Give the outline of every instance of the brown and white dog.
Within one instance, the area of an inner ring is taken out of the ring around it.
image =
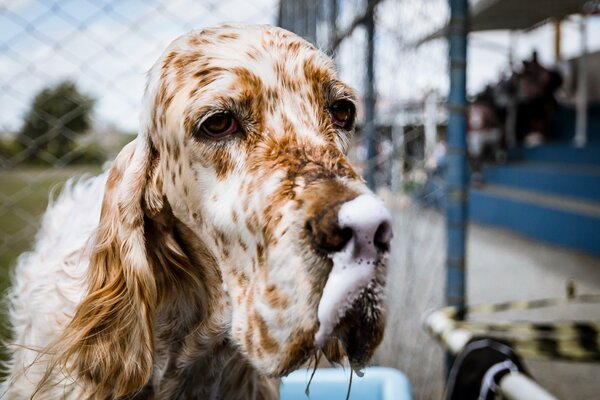
[[[390,214],[350,166],[344,153],[355,122],[355,97],[353,90],[337,79],[331,59],[291,32],[267,26],[224,25],[189,33],[174,41],[150,70],[138,138],[123,149],[106,174],[70,184],[47,212],[34,249],[20,257],[9,296],[13,337],[8,377],[1,389],[6,398],[189,399],[277,399],[279,378],[302,365],[321,350],[331,361],[338,362],[346,355],[353,369],[365,366],[382,338],[384,326],[382,297],[391,228]]]

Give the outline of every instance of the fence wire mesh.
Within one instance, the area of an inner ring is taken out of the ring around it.
[[[8,286],[10,270],[19,254],[31,246],[51,190],[57,191],[68,177],[99,172],[136,133],[146,72],[172,39],[190,30],[229,21],[283,25],[313,41],[336,59],[342,78],[363,93],[368,89],[365,15],[374,11],[375,151],[375,158],[369,161],[360,128],[349,154],[362,173],[369,164],[374,167],[376,188],[394,211],[396,236],[389,276],[389,322],[386,338],[374,362],[402,369],[412,381],[415,399],[440,398],[442,387],[442,350],[421,331],[422,313],[442,305],[445,245],[444,218],[434,210],[443,204],[443,145],[445,114],[442,105],[448,85],[446,45],[440,41],[416,46],[418,39],[445,23],[447,12],[445,0],[333,0],[325,1],[261,0],[249,2],[241,0],[175,0],[167,2],[138,0],[4,0],[0,2],[0,242],[0,289]],[[358,127],[364,127],[364,116]]]

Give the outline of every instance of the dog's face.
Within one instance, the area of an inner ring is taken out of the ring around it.
[[[331,60],[298,36],[278,28],[222,26],[191,33],[175,41],[151,70],[146,96],[147,128],[158,153],[162,189],[175,215],[202,241],[218,265],[227,311],[230,315],[230,337],[257,368],[267,375],[282,375],[297,367],[320,348],[335,362],[341,356],[334,351],[338,338],[354,367],[359,367],[368,361],[383,335],[384,318],[381,295],[385,277],[385,263],[391,231],[389,215],[349,164],[343,152],[354,127],[356,98],[353,91],[337,78]]]

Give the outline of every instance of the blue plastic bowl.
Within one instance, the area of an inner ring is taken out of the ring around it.
[[[364,375],[361,379],[355,374],[353,378],[350,399],[355,400],[411,400],[411,386],[406,376],[401,372],[392,368],[372,367],[364,370]],[[317,369],[310,387],[310,400],[344,400],[347,392],[350,369],[335,368]],[[309,380],[312,370],[298,370],[284,378],[280,387],[281,400],[306,400],[305,389]]]

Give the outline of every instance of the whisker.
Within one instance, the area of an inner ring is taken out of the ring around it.
[[[315,362],[314,367],[305,390],[305,394],[307,398],[310,398],[310,386],[317,369],[320,358],[322,353],[320,352],[316,352],[315,355]]]
[[[350,398],[351,389],[352,385],[353,370],[354,369],[350,368],[350,375],[348,388],[346,398],[346,400],[349,400]]]

